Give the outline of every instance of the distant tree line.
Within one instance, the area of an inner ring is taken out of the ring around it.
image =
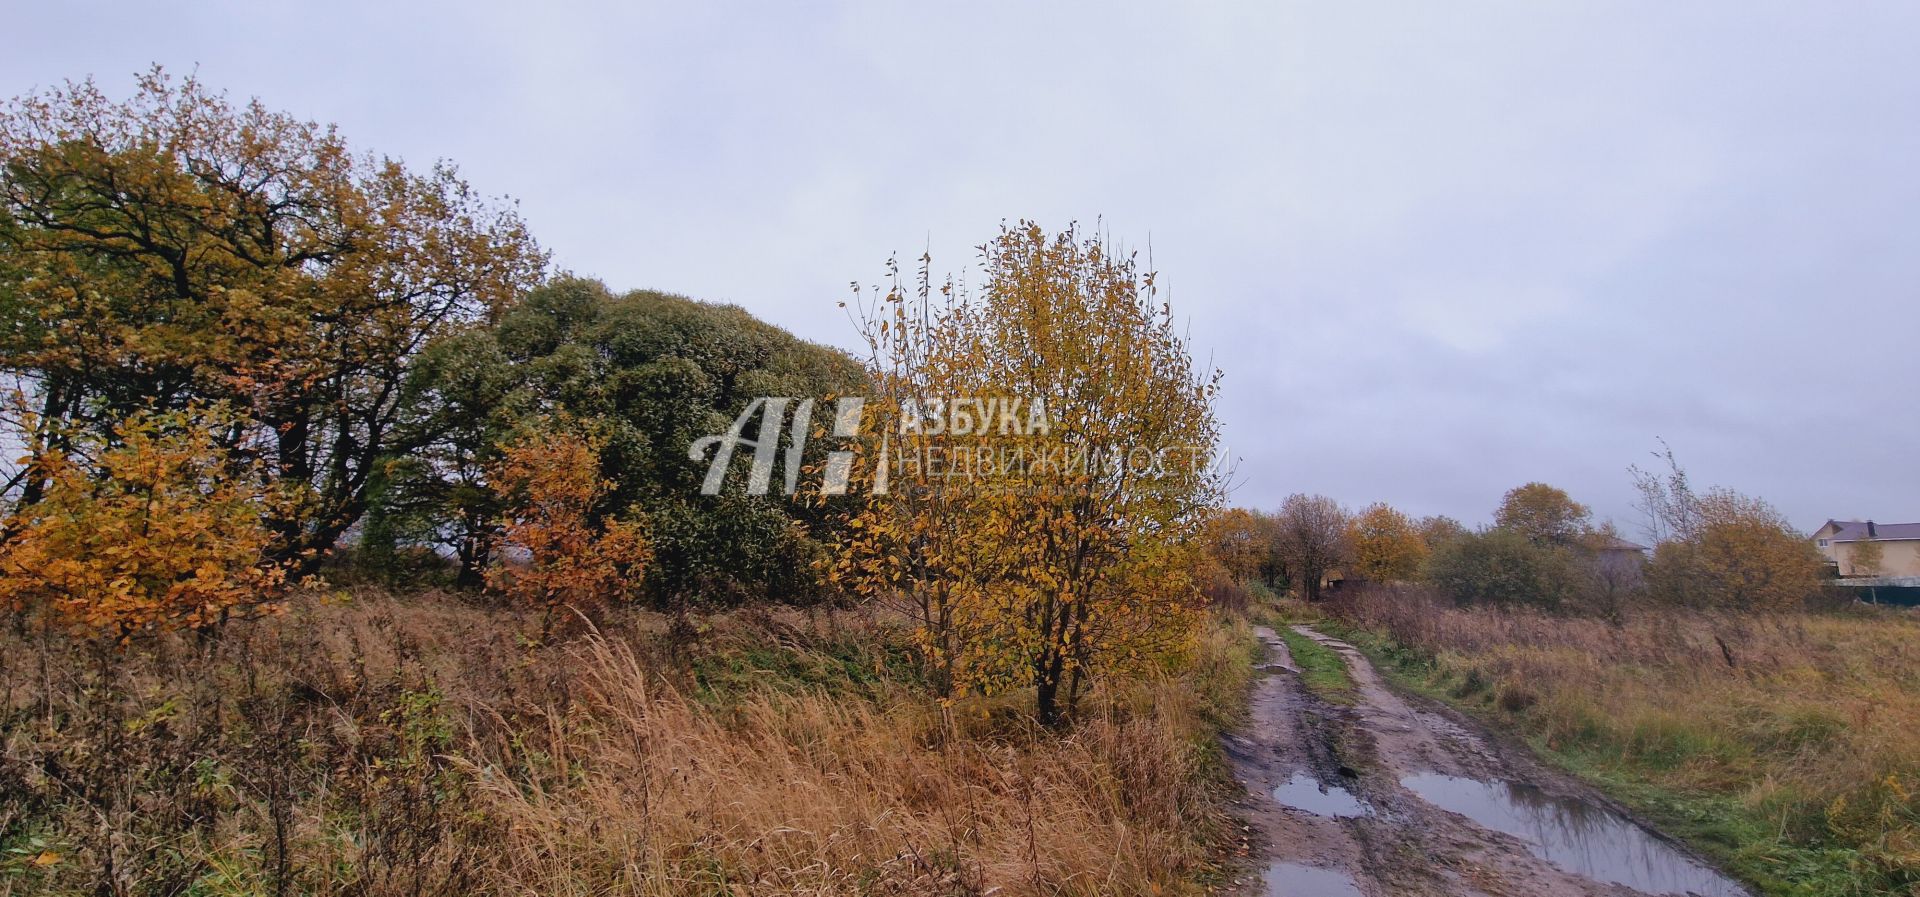
[[[1664,474],[1632,469],[1654,546],[1650,557],[1622,538],[1612,524],[1595,524],[1590,509],[1558,488],[1536,481],[1505,493],[1489,525],[1473,531],[1446,516],[1416,520],[1382,503],[1351,513],[1326,496],[1292,495],[1274,513],[1235,509],[1217,517],[1209,534],[1209,553],[1223,576],[1294,592],[1307,601],[1321,601],[1327,584],[1364,582],[1424,584],[1458,604],[1522,607],[1620,618],[1640,603],[1753,610],[1780,610],[1799,606],[1821,594],[1824,562],[1805,538],[1766,502],[1723,489],[1696,494],[1669,452]]]

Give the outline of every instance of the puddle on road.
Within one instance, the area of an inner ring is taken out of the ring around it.
[[[1273,789],[1272,798],[1284,806],[1323,816],[1346,818],[1370,815],[1370,808],[1344,788],[1322,784],[1317,778],[1306,772],[1296,772],[1288,782]]]
[[[1364,897],[1351,879],[1343,873],[1333,870],[1284,862],[1274,864],[1268,868],[1263,877],[1267,897]]]
[[[1747,892],[1734,882],[1678,852],[1618,814],[1581,801],[1550,796],[1534,785],[1491,782],[1430,773],[1406,777],[1401,784],[1433,805],[1469,818],[1484,827],[1524,839],[1536,855],[1566,870],[1598,881],[1625,885],[1649,894],[1712,897],[1747,897]]]

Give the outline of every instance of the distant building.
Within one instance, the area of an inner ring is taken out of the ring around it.
[[[1636,589],[1644,583],[1644,569],[1648,561],[1650,548],[1624,539],[1608,532],[1590,534],[1583,543],[1592,553],[1591,569],[1608,594]]]
[[[1600,559],[1624,562],[1644,562],[1647,558],[1650,548],[1612,535],[1602,534],[1594,537],[1589,545]]]
[[[1832,562],[1840,577],[1876,576],[1887,579],[1902,579],[1920,577],[1920,523],[1878,524],[1872,521],[1846,521],[1830,520],[1813,533],[1812,537],[1818,550]],[[1860,570],[1855,563],[1855,551],[1860,544],[1869,540],[1879,544],[1881,559],[1878,571]]]

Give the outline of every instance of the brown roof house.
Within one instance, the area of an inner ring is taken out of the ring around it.
[[[1846,521],[1830,520],[1813,533],[1814,544],[1833,564],[1841,577],[1877,577],[1889,579],[1903,579],[1920,577],[1920,523],[1878,524],[1872,521]],[[1881,555],[1877,571],[1857,561],[1859,546],[1868,541],[1878,543]]]

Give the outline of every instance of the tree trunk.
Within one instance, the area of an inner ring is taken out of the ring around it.
[[[65,423],[67,407],[65,399],[67,393],[60,378],[53,378],[47,383],[42,412],[29,446],[29,467],[18,504],[20,508],[32,506],[42,499],[47,482],[46,471],[38,465],[46,452],[57,443],[55,428]]]
[[[478,591],[485,586],[485,571],[492,558],[492,535],[488,528],[485,515],[476,509],[468,508],[463,511],[465,531],[457,542],[456,548],[459,564],[455,585],[459,590]]]
[[[1058,649],[1050,648],[1043,652],[1036,665],[1036,717],[1041,724],[1049,728],[1056,728],[1063,721],[1059,701],[1059,692],[1063,677],[1064,657]]]

